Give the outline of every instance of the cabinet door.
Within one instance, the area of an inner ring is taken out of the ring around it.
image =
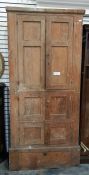
[[[49,89],[67,89],[71,86],[72,74],[72,51],[73,33],[73,19],[72,17],[62,16],[49,16],[48,18],[47,16],[46,41],[46,73],[47,71],[46,78],[46,87]]]
[[[44,61],[45,55],[45,17],[41,16],[25,15],[22,15],[18,16],[18,67],[18,79],[19,83],[18,84],[19,104],[19,141],[21,146],[35,144],[44,144],[44,96],[42,92],[41,94],[41,90],[44,89],[45,81],[44,83],[45,75],[45,71],[44,73],[45,67],[45,59]]]
[[[18,63],[18,69],[19,87],[24,88],[30,90],[39,90],[44,89],[45,81],[44,83],[45,77],[45,38],[45,17],[41,16],[34,16],[30,14],[31,15],[22,15],[18,17],[18,60],[17,65]]]
[[[20,145],[24,145],[37,144],[44,144],[44,127],[45,111],[45,96],[44,92],[39,92],[33,91],[35,92],[20,92],[19,95],[19,135]]]
[[[77,144],[78,138],[78,134],[79,118],[78,120],[79,113],[78,108],[79,110],[79,94],[75,93],[76,92],[64,91],[60,90],[59,92],[53,91],[53,92],[51,91],[47,93],[46,106],[45,123],[45,143],[48,144],[54,145],[58,144]]]
[[[15,146],[19,145],[24,146],[24,145],[37,144],[43,144],[44,142],[44,96],[43,92],[41,95],[41,90],[43,90],[45,85],[44,78],[45,80],[45,59],[44,61],[45,55],[45,17],[40,15],[38,16],[32,14],[28,15],[23,14],[23,15],[19,14],[13,18],[13,14],[10,18],[12,22],[14,20],[13,24],[15,25],[11,26],[11,24],[9,21],[10,33],[11,31],[10,44],[12,53],[12,57],[10,61],[11,67],[10,65],[11,81],[11,108],[12,112],[11,119],[11,127],[12,129],[11,134],[12,142],[11,144]],[[11,44],[12,41],[12,46]]]

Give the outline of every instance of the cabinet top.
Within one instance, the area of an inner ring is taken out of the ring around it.
[[[82,16],[85,12],[85,10],[83,9],[60,9],[46,8],[37,8],[39,7],[34,8],[30,8],[16,7],[8,7],[10,6],[6,7],[7,12],[35,12],[42,13],[40,12],[53,13],[68,14],[82,14]]]

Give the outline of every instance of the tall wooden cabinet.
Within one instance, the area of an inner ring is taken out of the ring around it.
[[[80,85],[81,63],[81,51],[82,29],[82,20],[84,12],[83,10],[79,10],[39,9],[7,8],[8,16],[9,45],[9,53],[10,75],[10,110],[11,144],[9,152],[10,168],[14,170],[19,169],[30,169],[50,167],[57,167],[64,164],[68,165],[79,164],[80,155],[79,140],[78,142],[79,134],[79,115],[80,93]]]

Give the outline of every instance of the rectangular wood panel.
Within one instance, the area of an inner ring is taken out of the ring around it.
[[[45,119],[51,121],[55,121],[57,122],[63,120],[61,121],[65,120],[63,121],[70,119],[68,120],[72,119],[73,115],[72,103],[71,98],[72,94],[70,92],[64,91],[60,90],[62,91],[55,92],[57,91],[52,92],[54,91],[47,92],[46,97],[46,115]]]
[[[39,123],[34,122],[36,123],[24,122],[20,122],[20,124],[19,128],[20,126],[19,131],[20,129],[19,134],[19,138],[20,142],[19,145],[24,146],[28,146],[36,144],[44,144],[44,124],[39,122]]]
[[[68,40],[69,34],[69,30],[68,32],[69,29],[68,22],[66,21],[63,22],[63,20],[62,22],[60,18],[60,23],[58,20],[54,21],[52,21],[52,27],[51,25],[52,32],[51,30],[52,36],[51,34],[52,38],[52,41],[58,42],[56,41],[60,42],[58,41],[62,42],[66,42]]]
[[[24,21],[23,24],[23,38],[24,40],[33,42],[34,41],[40,41],[41,39],[41,25],[40,21],[33,21],[35,22],[31,21]]]
[[[41,120],[41,122],[45,120],[45,93],[43,92],[44,93],[40,92],[22,92],[24,93],[20,93],[19,98],[19,120],[22,121],[40,122]]]
[[[23,50],[24,54],[24,58],[22,59],[24,59],[23,63],[24,61],[23,65],[24,77],[24,82],[26,86],[32,88],[30,89],[38,87],[40,88],[41,80],[41,74],[40,76],[41,70],[41,51],[40,47],[24,47]]]
[[[45,134],[46,140],[45,138],[45,143],[49,145],[67,145],[72,143],[73,136],[72,135],[72,131],[73,133],[70,122],[56,122],[58,123],[54,122],[53,123],[51,122],[46,122],[45,125]]]
[[[19,153],[18,150],[16,150],[10,149],[10,169],[13,170],[22,170],[26,169],[27,170],[32,169],[49,168],[59,168],[60,166],[67,165],[78,165],[79,163],[79,147],[74,147],[76,148],[70,147],[66,148],[68,149],[62,148],[61,148],[57,151],[50,151],[44,154],[44,152],[36,151],[35,153],[34,151],[30,152],[29,149],[27,151],[21,150]]]
[[[68,49],[65,47],[60,47],[56,46],[58,47],[52,47],[51,52],[51,70],[50,68],[51,74],[50,72],[51,76],[50,74],[51,78],[51,87],[54,83],[55,86],[59,86],[59,84],[65,85],[67,82],[67,72],[68,66],[67,68],[68,64],[67,66],[68,62]]]

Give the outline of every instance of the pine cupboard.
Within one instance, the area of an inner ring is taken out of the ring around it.
[[[12,170],[45,168],[56,167],[63,165],[74,165],[79,164],[80,158],[79,135],[79,119],[80,97],[80,86],[81,64],[82,23],[82,21],[84,10],[52,9],[35,9],[13,8],[7,7],[8,19],[9,53],[10,77],[10,121],[11,139],[11,143],[9,151],[9,165]]]

